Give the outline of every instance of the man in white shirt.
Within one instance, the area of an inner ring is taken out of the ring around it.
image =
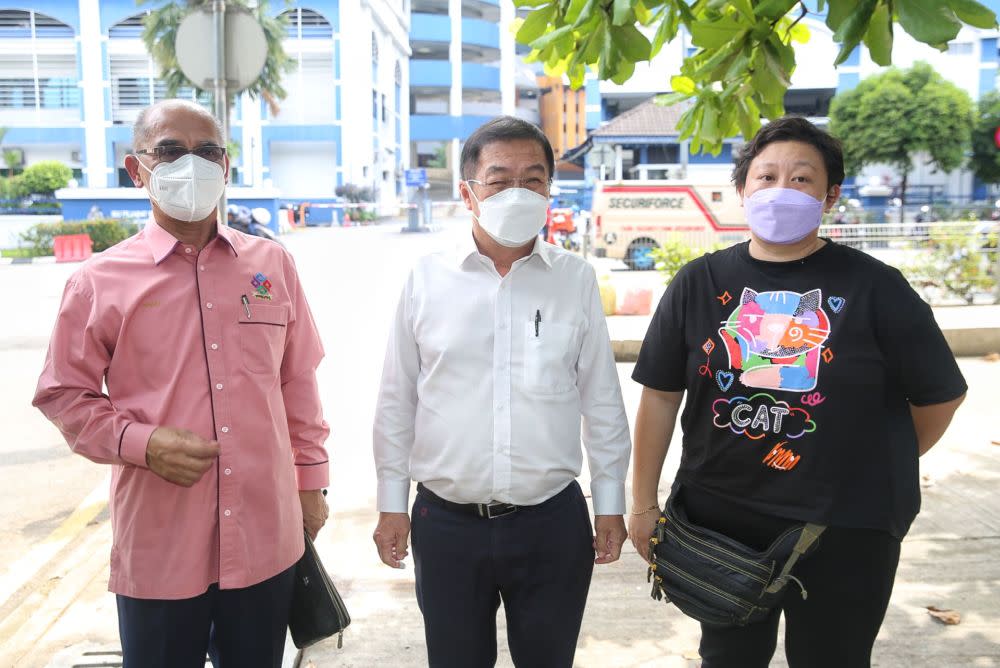
[[[407,512],[411,479],[418,482],[412,523],[417,600],[424,618],[429,663],[432,668],[477,668],[496,664],[496,613],[503,600],[511,655],[517,667],[571,667],[594,564],[617,561],[624,539],[624,484],[630,450],[628,425],[594,271],[583,259],[543,242],[537,235],[545,220],[555,156],[548,141],[536,126],[512,117],[498,117],[479,128],[466,140],[461,159],[461,195],[473,218],[471,233],[457,252],[433,254],[420,260],[405,285],[389,340],[374,428],[380,518],[373,537],[383,563],[401,569],[412,524]],[[581,439],[589,457],[595,536],[577,476],[582,469]]]

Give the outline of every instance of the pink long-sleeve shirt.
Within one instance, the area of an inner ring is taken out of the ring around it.
[[[135,598],[178,599],[200,595],[214,582],[227,589],[247,587],[273,576],[294,564],[303,552],[303,521],[297,490],[320,489],[328,484],[327,455],[323,445],[330,431],[322,416],[315,373],[324,351],[290,255],[278,245],[222,227],[203,250],[182,243],[152,221],[140,233],[88,261],[68,281],[33,403],[58,427],[74,451],[94,461],[113,465],[110,505],[114,536],[109,590]],[[165,481],[146,467],[145,453],[150,434],[159,426],[183,428],[221,444],[221,456],[191,489]]]

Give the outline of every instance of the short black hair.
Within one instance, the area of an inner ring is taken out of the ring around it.
[[[536,141],[542,148],[545,154],[549,177],[553,178],[555,170],[554,152],[547,137],[536,125],[512,116],[499,116],[482,125],[471,134],[463,146],[460,163],[460,171],[462,178],[466,180],[474,177],[482,150],[485,146],[494,142],[525,139]]]
[[[743,148],[735,162],[732,179],[738,190],[744,190],[750,164],[768,145],[776,142],[795,141],[809,144],[818,150],[824,161],[828,179],[827,188],[842,184],[845,176],[843,150],[839,140],[801,116],[785,116],[765,124]]]

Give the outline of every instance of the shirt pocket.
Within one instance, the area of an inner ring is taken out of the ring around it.
[[[525,389],[536,394],[555,394],[567,392],[575,386],[575,364],[578,352],[576,348],[577,328],[571,325],[541,322],[536,333],[535,322],[529,322],[525,324],[524,337],[524,377]]]
[[[283,305],[251,304],[239,310],[239,329],[244,365],[250,372],[277,375],[282,359],[290,307]]]

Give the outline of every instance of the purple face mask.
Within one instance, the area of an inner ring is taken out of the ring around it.
[[[802,240],[819,227],[823,214],[824,202],[798,190],[774,187],[756,191],[744,200],[747,221],[752,232],[763,241],[776,244],[791,244]]]

